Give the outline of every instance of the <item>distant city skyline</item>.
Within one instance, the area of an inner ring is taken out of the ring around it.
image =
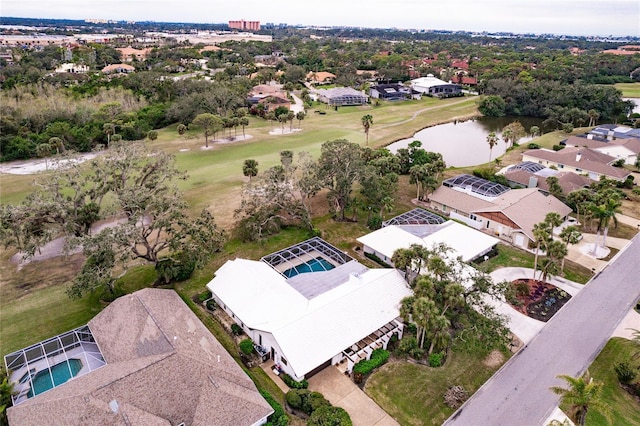
[[[590,36],[640,36],[640,0],[454,0],[446,2],[437,2],[426,0],[351,0],[326,0],[311,7],[298,1],[284,0],[270,1],[246,0],[239,2],[205,2],[198,0],[167,1],[161,0],[2,0],[0,15],[7,17],[70,19],[106,19],[111,20],[206,23],[225,23],[230,20],[252,20],[267,23],[285,23],[290,25],[343,26],[379,28],[407,28],[423,30],[479,31]]]

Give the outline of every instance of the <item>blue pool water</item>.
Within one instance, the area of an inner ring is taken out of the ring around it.
[[[312,272],[316,272],[325,271],[335,268],[335,266],[322,257],[318,257],[316,258],[292,268],[285,271],[283,273],[287,278],[291,278],[299,274]]]
[[[32,387],[27,396],[29,398],[44,392],[62,384],[78,374],[82,367],[82,362],[78,359],[69,359],[71,360],[61,362],[51,367],[51,375],[49,374],[49,370],[42,370],[35,375],[32,380]]]

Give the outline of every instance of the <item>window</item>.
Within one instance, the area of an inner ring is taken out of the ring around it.
[[[469,216],[471,220],[477,220],[477,218],[474,214],[470,214],[470,216]]]
[[[281,363],[285,365],[288,365],[286,359],[282,357],[281,358]]]

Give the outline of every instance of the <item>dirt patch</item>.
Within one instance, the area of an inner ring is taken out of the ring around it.
[[[501,352],[497,350],[493,350],[493,351],[489,353],[485,359],[483,360],[483,364],[488,367],[492,368],[496,368],[504,363],[505,359],[504,356]]]

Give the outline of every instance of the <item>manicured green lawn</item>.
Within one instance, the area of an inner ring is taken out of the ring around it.
[[[604,401],[611,409],[612,423],[608,423],[602,415],[594,411],[589,411],[586,424],[590,426],[611,425],[640,425],[640,403],[619,386],[616,374],[613,367],[617,362],[629,361],[631,356],[636,350],[628,339],[614,338],[609,340],[601,352],[589,368],[590,375],[596,380],[604,383],[603,394]],[[629,363],[633,366],[638,367],[638,361]],[[563,410],[569,408],[563,406]],[[640,380],[637,376],[636,382]]]
[[[617,89],[621,91],[624,97],[635,98],[640,98],[640,83],[617,83],[613,86]]]
[[[485,262],[480,263],[479,267],[483,270],[490,272],[503,267],[513,267],[534,268],[535,256],[531,253],[525,251],[505,244],[497,244],[498,254]],[[564,277],[568,280],[584,284],[590,279],[592,275],[591,271],[587,268],[570,261],[565,261]]]
[[[402,425],[439,425],[455,411],[451,408],[444,404],[443,395],[450,386],[461,385],[471,394],[477,390],[493,373],[499,367],[488,367],[483,362],[483,358],[462,353],[453,353],[443,367],[433,368],[403,361],[393,362],[385,365],[370,376],[365,385],[365,392],[380,406]]]

